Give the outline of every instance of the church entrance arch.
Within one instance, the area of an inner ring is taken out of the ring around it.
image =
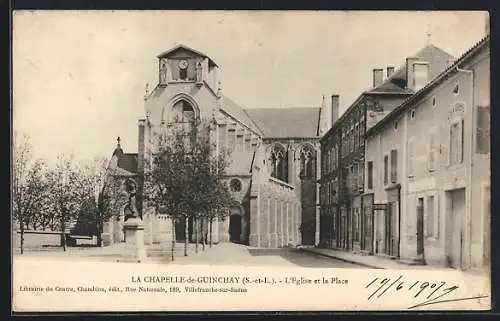
[[[230,240],[231,242],[238,243],[240,242],[241,234],[242,231],[241,226],[242,220],[241,215],[237,214],[234,214],[230,216],[230,224],[229,228]]]
[[[236,206],[231,208],[230,212],[229,221],[229,238],[230,242],[236,243],[240,243],[243,241],[242,236],[242,235],[244,231],[244,223],[243,212],[241,208]]]

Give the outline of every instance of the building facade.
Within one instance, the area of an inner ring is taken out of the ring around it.
[[[321,139],[322,165],[320,183],[320,206],[321,210],[320,219],[321,225],[320,244],[325,247],[371,253],[375,251],[372,232],[376,212],[382,207],[373,202],[373,195],[365,192],[365,133],[409,97],[425,85],[424,74],[434,76],[440,73],[453,57],[447,53],[433,45],[428,45],[416,54],[408,58],[405,63],[399,69],[389,66],[385,78],[383,69],[373,69],[373,83],[372,88],[361,93],[359,97],[347,108],[340,118],[336,117],[339,113],[338,96],[332,96],[332,127]],[[397,189],[392,193],[397,196]]]
[[[481,269],[489,266],[490,262],[490,126],[490,50],[489,37],[486,37],[435,78],[381,121],[367,131],[366,158],[366,174],[369,180],[365,184],[366,191],[374,196],[374,204],[381,204],[381,210],[375,216],[373,247],[375,254],[395,256],[410,262],[463,269]]]
[[[315,244],[318,235],[316,222],[318,217],[317,200],[318,196],[316,182],[319,177],[317,162],[320,154],[319,141],[320,134],[325,130],[324,106],[297,108],[273,108],[253,109],[243,108],[222,93],[219,77],[219,69],[214,60],[203,53],[180,44],[158,56],[158,83],[151,92],[147,92],[144,98],[145,118],[140,120],[138,126],[138,154],[114,153],[110,167],[137,180],[139,188],[137,197],[146,231],[146,243],[164,242],[172,238],[172,224],[167,213],[157,213],[155,209],[142,206],[142,176],[152,165],[152,157],[155,152],[155,137],[166,131],[169,126],[186,124],[194,118],[214,120],[216,124],[212,139],[219,152],[230,151],[230,164],[225,173],[225,178],[234,199],[238,204],[231,209],[229,217],[222,221],[215,222],[211,237],[214,242],[236,242],[258,247],[282,247],[291,244]],[[190,238],[193,238],[193,223],[188,222],[177,222],[175,228],[177,240],[183,241],[185,224],[188,224]],[[109,243],[122,241],[121,236],[109,237],[113,232],[107,232]],[[120,230],[121,216],[118,220],[116,229]],[[113,175],[116,179],[123,180],[123,176]]]

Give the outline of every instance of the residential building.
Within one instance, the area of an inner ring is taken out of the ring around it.
[[[397,69],[391,66],[387,67],[385,78],[383,69],[377,68],[373,69],[373,83],[372,88],[361,93],[339,118],[338,96],[332,96],[332,127],[321,139],[322,166],[320,184],[320,206],[321,210],[320,219],[321,224],[320,245],[324,247],[366,252],[370,253],[374,251],[371,232],[374,221],[373,213],[378,207],[372,202],[373,196],[365,192],[365,183],[365,133],[381,119],[392,111],[404,101],[425,85],[424,72],[436,77],[446,66],[452,56],[433,45],[428,45],[414,55],[406,59],[406,63]]]
[[[379,210],[375,212],[372,244],[375,254],[393,256],[413,263],[452,267],[459,269],[481,269],[490,265],[490,70],[490,39],[486,36],[434,78],[430,78],[422,88],[366,132],[366,161],[365,172],[368,177],[365,187],[365,194],[373,196],[373,206],[379,206]]]

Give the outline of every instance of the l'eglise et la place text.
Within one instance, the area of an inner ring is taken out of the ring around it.
[[[52,286],[54,287],[50,287],[50,291],[59,292],[106,292],[106,289],[102,287],[90,286],[67,287],[58,286]],[[35,286],[20,286],[19,290],[22,291],[36,292],[40,292],[47,291],[47,290],[41,287]]]

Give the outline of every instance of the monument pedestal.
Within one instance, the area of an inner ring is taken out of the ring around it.
[[[123,224],[123,229],[125,236],[125,252],[122,257],[121,261],[130,262],[143,262],[147,259],[145,246],[144,239],[144,226],[140,218],[129,218]]]

